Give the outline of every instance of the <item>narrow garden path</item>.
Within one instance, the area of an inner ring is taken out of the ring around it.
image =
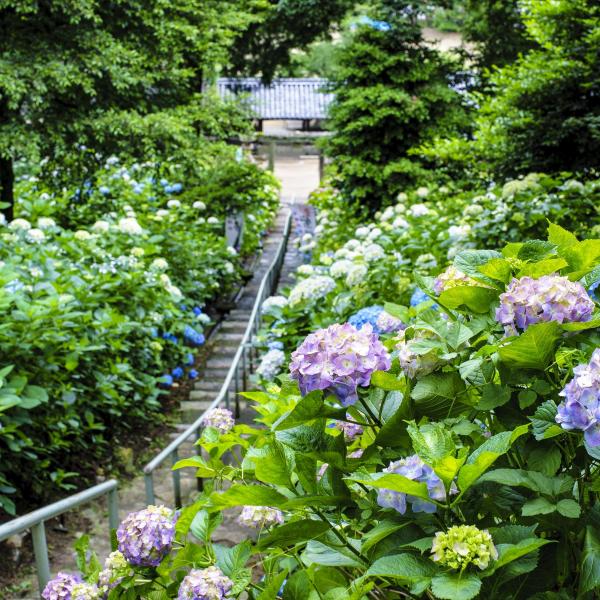
[[[306,203],[309,194],[319,184],[318,161],[315,157],[280,156],[275,163],[275,172],[282,184],[281,207],[271,228],[263,243],[263,253],[254,265],[253,276],[243,290],[235,307],[218,327],[207,344],[208,358],[201,368],[200,376],[187,400],[181,401],[180,420],[170,435],[174,438],[196,420],[215,398],[222,385],[238,346],[245,331],[261,280],[272,261],[280,243],[288,212],[292,210],[294,222],[281,274],[281,285],[287,285],[293,281],[293,273],[304,258],[293,243],[294,238],[304,233],[311,225],[311,212]],[[89,533],[92,547],[102,561],[110,551],[105,502],[99,502],[82,509],[81,513],[86,521],[94,524]],[[144,479],[141,474],[122,485],[119,491],[119,511],[121,519],[130,512],[138,510],[146,506]],[[156,503],[173,506],[173,493],[170,464],[166,464],[154,473]],[[217,541],[232,544],[246,537],[247,533],[236,524],[232,514],[219,529]],[[77,571],[74,552],[61,552],[54,554],[50,548],[51,571]],[[192,469],[186,469],[181,472],[182,499],[184,504],[190,501],[196,492],[196,480]],[[180,448],[179,457],[194,455],[193,439]],[[30,592],[25,596],[19,595],[14,598],[37,598],[35,578],[32,573]],[[240,420],[251,420],[251,412],[246,403],[242,402]],[[68,532],[75,539],[83,532]]]

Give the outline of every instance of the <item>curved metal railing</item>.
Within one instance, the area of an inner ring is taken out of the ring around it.
[[[245,387],[247,376],[252,370],[252,336],[257,333],[261,325],[260,308],[265,299],[275,291],[282,265],[284,260],[291,227],[292,215],[291,210],[286,219],[282,238],[274,259],[267,270],[260,284],[247,327],[224,381],[218,394],[206,410],[183,432],[149,462],[143,469],[145,481],[146,499],[147,503],[152,505],[155,501],[153,472],[169,459],[173,466],[179,459],[178,449],[189,439],[194,436],[199,439],[203,423],[204,414],[222,404],[230,408],[230,391],[233,383],[235,390],[235,402],[236,416],[239,416],[239,392],[241,388],[240,383]],[[174,495],[174,503],[177,508],[181,507],[181,477],[179,469],[171,471]],[[201,488],[201,479],[197,481]]]

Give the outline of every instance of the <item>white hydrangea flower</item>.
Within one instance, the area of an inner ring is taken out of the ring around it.
[[[364,226],[360,226],[362,227],[357,228],[355,232],[355,236],[360,239],[366,238],[368,236],[369,232],[369,228]]]
[[[26,231],[31,229],[31,224],[26,219],[18,218],[13,220],[9,224],[9,228],[15,230],[19,230]]]
[[[103,233],[108,232],[110,228],[110,224],[106,221],[102,220],[97,220],[92,226],[92,230],[95,232],[99,233]]]
[[[210,317],[206,314],[205,313],[201,313],[201,314],[197,316],[197,320],[201,323],[205,325],[209,324],[211,321]]]
[[[43,275],[43,271],[40,268],[36,267],[32,267],[29,271],[32,277],[37,278],[41,277]]]
[[[382,246],[378,244],[374,243],[370,244],[364,248],[363,253],[364,259],[368,262],[372,262],[381,259],[385,257],[385,252]]]
[[[333,258],[329,255],[324,253],[320,255],[319,260],[321,264],[325,266],[330,266],[333,262]]]
[[[175,199],[172,199],[167,202],[167,207],[171,209],[172,208],[178,208],[181,206],[181,202],[179,200]]]
[[[464,224],[466,225],[453,225],[448,228],[448,232],[450,239],[454,241],[458,241],[466,239],[469,235],[471,231],[471,226]]]
[[[424,204],[414,204],[414,205],[410,207],[410,211],[413,217],[417,217],[424,216],[428,214],[429,214],[429,210],[427,206]]]
[[[265,300],[262,305],[261,310],[263,314],[269,314],[276,308],[283,308],[288,305],[288,300],[286,297],[279,295],[281,296],[272,296],[266,299]]]
[[[228,274],[232,274],[235,272],[235,268],[233,264],[230,262],[228,261],[224,263],[225,272]]]
[[[89,240],[93,237],[92,236],[88,231],[84,230],[79,230],[74,233],[74,238],[80,241],[85,241]]]
[[[237,256],[238,253],[236,249],[232,246],[228,246],[227,249],[227,253],[231,256]]]
[[[399,215],[405,214],[407,209],[404,203],[397,203],[394,208],[394,212]]]
[[[330,275],[335,278],[345,277],[349,272],[352,268],[353,264],[350,260],[344,259],[335,262],[330,266],[329,271]]]
[[[141,235],[144,231],[135,218],[126,217],[120,219],[118,223],[119,230],[123,233],[131,235]]]
[[[399,216],[394,220],[392,224],[393,228],[398,229],[405,229],[409,228],[409,224],[403,217]]]
[[[305,233],[301,238],[301,242],[306,243],[312,241],[313,237],[313,235],[309,233]]]
[[[40,217],[37,224],[39,228],[43,230],[46,229],[51,228],[56,226],[56,223],[54,219],[47,217]]]
[[[156,212],[156,216],[163,218],[169,215],[170,214],[168,210],[166,209],[160,209]]]
[[[416,259],[415,264],[416,268],[421,268],[425,269],[437,267],[437,260],[434,255],[430,253],[425,254],[421,255]]]
[[[282,350],[276,349],[271,349],[262,357],[261,362],[256,371],[256,373],[263,377],[263,378],[271,380],[281,371],[281,367],[285,361],[285,354]]]
[[[388,221],[392,219],[395,213],[394,209],[395,208],[390,206],[385,209],[381,215],[380,220],[384,221]]]
[[[417,188],[416,193],[416,195],[420,198],[424,198],[428,196],[430,191],[427,187],[422,186],[422,187]]]
[[[136,257],[139,258],[140,258],[145,255],[145,251],[143,248],[137,247],[135,247],[131,249],[131,254]]]
[[[200,210],[202,211],[206,209],[206,204],[203,202],[199,200],[193,203],[192,206],[195,209]]]
[[[316,226],[314,230],[315,234],[318,235],[322,234],[324,231],[324,226],[321,224],[320,224]]]
[[[312,276],[299,282],[291,291],[289,298],[289,302],[290,306],[294,306],[306,300],[310,301],[322,298],[335,289],[335,282],[331,277],[323,276]]]
[[[353,287],[361,283],[368,274],[368,269],[366,265],[362,264],[353,264],[351,268],[346,277],[346,286]]]
[[[202,217],[201,217],[197,219],[197,223],[201,225],[204,225],[206,223],[206,219]]]
[[[169,266],[168,262],[163,258],[160,258],[160,257],[153,260],[150,266],[151,269],[161,271],[167,270]]]
[[[45,241],[46,237],[44,233],[41,229],[36,228],[32,228],[27,231],[27,235],[29,240],[33,242],[40,242]]]
[[[306,264],[302,265],[300,265],[297,269],[297,273],[301,275],[308,276],[312,275],[314,272],[314,267],[310,265]]]
[[[213,216],[212,216],[207,219],[207,223],[211,225],[215,225],[219,224],[219,219]]]
[[[372,241],[376,239],[381,236],[382,232],[380,228],[375,228],[370,231],[370,232],[367,237],[368,241]]]
[[[359,240],[353,239],[351,239],[346,242],[344,246],[347,250],[354,251],[360,248],[361,248],[362,244]]]

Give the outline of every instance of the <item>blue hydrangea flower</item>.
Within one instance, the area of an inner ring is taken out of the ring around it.
[[[383,469],[384,473],[398,474],[414,481],[426,483],[429,497],[433,500],[442,501],[446,500],[446,491],[443,483],[430,466],[424,463],[420,457],[416,454],[391,463],[387,468]],[[407,502],[411,504],[412,512],[435,513],[437,508],[435,504],[422,499],[399,492],[383,488],[378,490],[377,503],[384,508],[392,508],[401,514],[405,514],[407,507]],[[456,488],[453,483],[450,492],[456,493]]]
[[[172,375],[175,379],[179,379],[184,376],[184,371],[182,367],[178,366],[172,370]]]
[[[189,379],[194,379],[198,378],[198,371],[195,369],[191,369],[188,374]]]
[[[430,300],[429,296],[421,289],[418,286],[414,291],[410,299],[410,306],[414,307],[426,301]],[[436,306],[438,305],[433,305]]]
[[[180,310],[184,311],[184,312],[188,310],[188,309],[187,305],[183,304],[182,304],[179,306]]]
[[[350,324],[358,330],[362,329],[363,325],[370,324],[374,331],[376,331],[377,321],[378,317],[384,310],[382,306],[374,305],[373,306],[367,307],[360,310],[348,319],[348,323]]]
[[[163,178],[159,182],[161,186],[165,187],[169,185],[169,181]]]
[[[160,382],[164,385],[168,387],[172,386],[174,379],[173,381],[173,376],[169,374],[165,374],[160,378]]]
[[[106,186],[102,186],[99,188],[99,192],[103,195],[106,196],[110,194],[110,188],[109,188]]]
[[[202,346],[205,342],[205,336],[201,333],[197,331],[187,324],[184,330],[184,339],[189,343],[194,346]]]
[[[171,187],[171,192],[174,193],[178,193],[182,191],[183,187],[184,186],[180,183],[174,183]]]
[[[165,332],[162,336],[164,340],[170,341],[176,344],[178,343],[178,338],[173,334],[169,332]]]
[[[202,312],[203,312],[201,307],[196,306],[196,307],[193,308],[192,311],[195,316],[198,316],[202,314]]]
[[[279,341],[273,341],[268,343],[268,349],[271,350],[283,350],[284,346],[283,342]]]
[[[599,291],[600,284],[600,280],[599,278],[596,282],[592,283],[588,289],[588,293],[590,297],[591,297],[593,301],[600,303],[600,289]]]
[[[185,362],[186,366],[190,366],[194,364],[194,356],[192,353],[188,353],[186,356],[186,360]]]

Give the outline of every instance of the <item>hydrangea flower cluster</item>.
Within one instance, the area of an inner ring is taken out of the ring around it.
[[[439,357],[436,349],[432,349],[425,353],[417,352],[413,349],[413,345],[433,335],[429,332],[424,330],[417,333],[414,338],[406,341],[403,330],[399,333],[398,342],[395,347],[397,351],[400,366],[408,378],[412,379],[429,374],[435,370],[444,363]]]
[[[205,427],[212,427],[218,429],[222,434],[226,434],[234,427],[235,423],[232,412],[230,410],[222,408],[214,408],[206,413],[203,418],[202,421]]]
[[[118,549],[131,565],[144,566],[158,566],[166,554],[170,551],[175,535],[176,514],[166,507],[151,505],[141,511],[130,513],[122,522],[117,530]]]
[[[261,362],[256,371],[256,373],[266,379],[271,380],[280,372],[281,368],[285,361],[285,353],[279,349],[273,348],[263,355]]]
[[[73,575],[63,572],[59,572],[56,577],[50,580],[46,585],[42,593],[42,598],[45,600],[70,600],[73,588],[77,584],[82,583],[82,578],[78,575]]]
[[[496,320],[503,325],[507,335],[517,335],[519,329],[523,331],[534,323],[554,321],[559,323],[570,322],[579,322],[589,320],[594,309],[594,304],[581,284],[576,282],[572,282],[566,277],[554,275],[548,275],[535,279],[526,276],[519,279],[513,279],[505,292],[500,295],[500,305],[496,312]]]
[[[203,569],[192,569],[188,575],[183,579],[178,592],[178,600],[220,600],[231,598],[230,593],[233,587],[233,581],[224,575],[220,569],[214,566]]]
[[[301,393],[305,395],[314,390],[325,390],[337,397],[344,406],[353,405],[358,399],[357,386],[369,386],[372,373],[377,370],[388,370],[391,365],[390,356],[368,323],[360,331],[347,323],[342,325],[336,324],[309,335],[293,353],[290,368],[292,378],[298,380]]]
[[[426,483],[429,497],[434,500],[443,501],[447,498],[443,482],[435,473],[431,467],[424,463],[417,454],[393,462],[382,472],[398,474],[414,481]],[[407,502],[411,503],[412,512],[435,513],[437,508],[434,503],[400,492],[382,488],[378,490],[377,503],[384,508],[393,508],[401,514],[405,514],[407,507]]]
[[[183,336],[186,342],[190,343],[193,346],[202,346],[205,342],[205,336],[200,332],[196,331],[192,326],[186,325],[184,329]]]
[[[260,529],[278,524],[282,524],[284,522],[283,513],[278,509],[266,506],[244,506],[241,513],[237,519],[239,524],[247,527]]]
[[[436,532],[432,546],[432,559],[442,565],[455,569],[464,570],[471,563],[482,570],[488,567],[490,561],[498,559],[498,553],[490,533],[486,530],[481,530],[471,525],[451,526],[447,532]]]
[[[400,330],[405,327],[401,320],[394,317],[385,311],[383,307],[378,305],[374,305],[360,310],[348,319],[349,323],[359,330],[367,323],[371,325],[375,333],[380,334],[392,333]]]
[[[271,296],[264,301],[262,305],[261,310],[263,314],[272,314],[275,310],[285,308],[283,307],[287,306],[288,300],[285,296]]]
[[[331,277],[318,275],[312,276],[299,282],[291,291],[289,298],[289,303],[291,306],[296,305],[304,301],[313,301],[322,298],[326,296],[335,289],[335,282]]]
[[[555,420],[564,430],[580,430],[584,432],[584,439],[590,447],[600,446],[600,347],[593,352],[590,362],[573,368],[574,376],[560,393],[565,399],[559,404]]]
[[[430,300],[429,296],[421,289],[417,287],[411,296],[410,301],[410,306],[415,307],[422,303],[426,302],[426,301]]]
[[[126,576],[132,575],[133,571],[127,562],[124,555],[119,551],[114,551],[105,559],[104,568],[100,573],[98,579],[98,585],[101,589],[101,591],[105,593],[120,583],[121,580]]]
[[[71,600],[100,600],[101,596],[100,591],[96,585],[92,585],[85,583],[78,583],[73,586],[71,593]]]
[[[471,285],[479,285],[476,281],[452,265],[437,276],[434,282],[433,287],[434,292],[438,295],[445,291],[455,287]]]

